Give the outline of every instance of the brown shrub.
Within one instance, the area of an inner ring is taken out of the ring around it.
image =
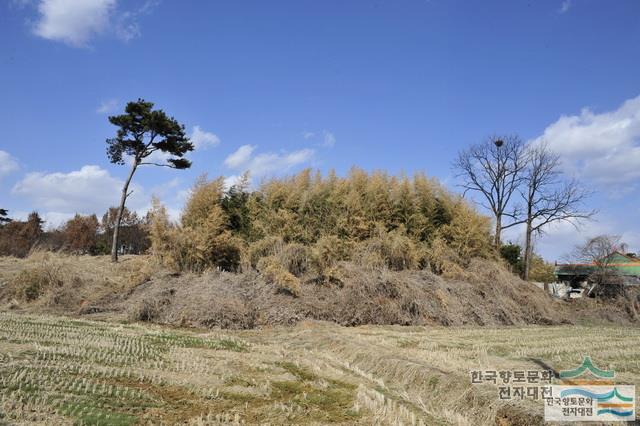
[[[163,307],[169,304],[170,300],[167,298],[162,297],[158,298],[145,298],[130,310],[129,316],[130,320],[135,321],[149,322],[158,321],[161,315]]]
[[[206,205],[205,201],[210,201],[213,193],[217,193],[218,182],[214,181],[215,185],[206,182],[197,184],[195,188],[182,222],[188,224],[182,227],[171,224],[165,209],[159,202],[155,201],[150,216],[150,236],[152,244],[152,253],[160,263],[176,271],[183,271],[202,272],[211,268],[216,268],[227,271],[239,272],[244,250],[244,244],[242,240],[225,230],[225,215],[219,204]]]
[[[156,197],[152,197],[152,207],[148,214],[150,226],[151,253],[157,260],[161,264],[169,265],[175,257],[175,252],[177,249],[175,226],[170,221],[166,209]]]
[[[298,243],[290,243],[285,245],[277,256],[280,263],[288,271],[298,278],[308,271],[310,265],[311,251],[309,247]]]
[[[265,257],[278,255],[282,251],[285,244],[280,236],[269,236],[249,244],[248,255],[252,267],[256,268],[261,258]]]
[[[325,271],[334,266],[337,262],[349,260],[353,249],[353,244],[350,244],[349,242],[334,235],[328,235],[320,237],[312,248],[312,261],[313,265],[319,274],[323,275]]]
[[[387,233],[380,225],[376,231],[375,236],[361,243],[358,252],[357,259],[362,265],[374,268],[386,267],[387,269],[398,271],[408,269],[415,269],[418,264],[418,251],[415,242],[407,236],[403,226]]]
[[[455,205],[454,212],[451,222],[445,225],[439,230],[439,234],[456,253],[461,262],[474,257],[495,258],[494,250],[490,241],[490,221],[488,217],[480,215],[467,204],[460,199]]]
[[[296,297],[300,294],[301,288],[301,284],[299,279],[291,273],[280,263],[279,259],[273,256],[260,258],[257,269],[268,283],[275,285],[279,292],[284,292]]]
[[[44,268],[22,270],[15,279],[12,284],[15,290],[14,295],[19,299],[27,301],[33,301],[39,298],[45,291],[54,287],[58,287],[62,285],[62,280],[60,280],[56,273]]]
[[[184,208],[181,220],[183,226],[186,227],[196,228],[202,225],[206,222],[212,221],[212,209],[219,208],[219,204],[224,194],[224,178],[221,177],[217,179],[209,181],[206,175],[202,175],[197,180],[191,190],[190,196]],[[213,216],[220,217],[217,212]],[[210,223],[208,227],[213,226]]]
[[[441,275],[446,278],[463,280],[467,277],[464,270],[461,266],[462,261],[460,257],[453,248],[450,247],[442,237],[436,237],[432,242],[426,252],[425,257],[431,271],[437,275]]]
[[[239,272],[244,249],[244,243],[240,238],[234,237],[230,232],[226,231],[206,242],[206,264],[211,264],[221,270],[231,272]]]

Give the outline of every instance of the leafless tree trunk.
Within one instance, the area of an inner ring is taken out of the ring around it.
[[[559,156],[551,152],[544,142],[526,149],[527,167],[523,176],[524,187],[521,192],[526,211],[525,223],[526,223],[523,279],[528,281],[533,251],[533,237],[535,233],[541,234],[546,226],[555,222],[570,222],[576,227],[581,220],[590,218],[596,213],[592,211],[583,211],[581,207],[584,201],[590,195],[574,180],[564,180],[560,171],[561,162]]]
[[[479,204],[493,213],[495,224],[494,246],[499,249],[501,242],[501,231],[523,222],[516,208],[511,211],[506,210],[510,207],[511,198],[521,183],[523,171],[526,165],[524,142],[517,136],[498,137],[494,136],[489,138],[483,143],[475,145],[466,150],[460,152],[453,166],[459,176],[463,181],[464,194],[470,191],[478,192],[483,200]],[[510,218],[512,222],[505,224],[504,217]]]

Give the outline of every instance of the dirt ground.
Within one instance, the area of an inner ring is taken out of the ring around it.
[[[389,325],[475,325],[482,326],[503,325],[599,323],[636,324],[640,307],[637,291],[630,290],[627,297],[609,301],[589,299],[565,301],[555,299],[533,284],[524,282],[493,263],[472,262],[468,272],[473,281],[446,280],[427,271],[408,271],[368,270],[349,263],[340,265],[339,279],[320,281],[311,276],[304,280],[298,298],[281,291],[254,271],[240,274],[212,271],[200,275],[188,273],[175,274],[157,267],[145,256],[127,256],[117,265],[110,264],[108,257],[74,256],[46,253],[38,253],[27,259],[0,258],[0,308],[20,312],[39,312],[82,316],[87,318],[144,321],[179,326],[233,329],[243,329],[279,325],[293,325],[305,320],[329,321],[346,326],[370,324]]]

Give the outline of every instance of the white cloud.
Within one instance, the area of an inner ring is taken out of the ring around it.
[[[87,47],[92,39],[97,35],[110,34],[126,42],[141,35],[140,27],[137,21],[140,15],[147,14],[158,4],[158,0],[147,0],[139,9],[126,11],[118,11],[117,0],[38,0],[38,7],[39,17],[33,29],[34,34],[46,39],[63,42],[74,47]]]
[[[116,0],[41,0],[38,6],[38,10],[41,16],[34,29],[34,33],[39,36],[50,40],[61,41],[76,47],[84,47],[94,35],[104,33],[107,29],[113,12],[116,6]]]
[[[220,144],[220,140],[216,134],[210,132],[204,131],[197,125],[193,127],[192,134],[190,138],[192,142],[197,150],[201,149],[205,149],[208,147],[214,147]]]
[[[54,229],[59,227],[64,224],[75,216],[75,213],[67,213],[48,211],[39,215],[45,221],[44,225],[45,229]],[[101,217],[99,213],[95,213],[100,221]]]
[[[115,111],[118,105],[118,100],[114,99],[109,99],[111,100],[103,101],[96,110],[96,112],[102,114],[106,114],[111,113]]]
[[[309,161],[313,158],[315,151],[311,149],[304,149],[295,151],[288,153],[264,153],[253,155],[257,147],[250,145],[243,145],[237,150],[224,160],[225,165],[233,169],[241,171],[249,171],[251,178],[262,177],[271,174],[285,172],[296,166],[303,164]]]
[[[86,165],[79,170],[66,173],[46,173],[40,172],[30,173],[13,187],[12,194],[29,198],[35,209],[42,211],[46,210],[60,215],[77,213],[88,214],[104,212],[110,206],[117,205],[123,183],[120,179],[111,176],[108,171],[94,165]],[[143,189],[136,185],[132,185],[133,194],[128,201],[128,205],[133,209],[140,205],[143,198]]]
[[[224,182],[224,190],[228,190],[233,186],[237,184],[241,181],[242,176],[238,175],[233,175],[225,177]]]
[[[250,159],[254,150],[258,147],[250,145],[243,145],[225,159],[224,164],[231,168],[237,168],[241,167],[247,163]]]
[[[250,171],[251,175],[257,177],[264,176],[272,173],[283,172],[287,171],[294,167],[305,163],[311,160],[315,152],[311,149],[304,149],[285,154],[266,153],[257,155],[251,160],[246,169]]]
[[[335,135],[331,132],[324,130],[323,133],[323,144],[321,144],[325,147],[332,147],[335,145],[336,141]]]
[[[4,151],[0,150],[0,178],[18,170],[19,166],[17,160],[8,153]]]
[[[45,230],[49,230],[54,229],[66,223],[67,221],[75,216],[75,213],[65,213],[49,211],[47,212],[38,212],[39,215],[44,222],[43,226]],[[29,211],[21,210],[16,211],[11,211],[10,215],[12,219],[20,221],[26,221],[29,215],[33,210]],[[100,217],[97,218],[100,220]]]
[[[600,184],[629,183],[640,178],[640,95],[623,103],[618,109],[597,114],[586,108],[578,115],[560,117],[556,122],[547,127],[542,135],[532,142],[536,143],[545,140],[549,143],[550,148],[561,155],[565,166],[569,172],[595,181]]]
[[[560,10],[559,8],[558,13],[563,14],[569,11],[569,10],[572,6],[572,0],[564,0],[561,5]]]
[[[314,132],[306,131],[302,133],[303,138],[306,140],[310,139],[315,137],[317,135]]]

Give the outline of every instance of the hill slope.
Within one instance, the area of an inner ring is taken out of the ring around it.
[[[370,270],[348,262],[343,263],[330,281],[303,280],[297,298],[266,280],[262,275],[252,271],[238,274],[214,271],[198,274],[189,273],[175,274],[153,265],[148,257],[131,255],[115,266],[107,257],[69,256],[47,253],[39,253],[27,259],[0,258],[0,301],[6,309],[85,315],[98,318],[155,322],[176,325],[241,329],[275,325],[292,325],[304,320],[322,320],[348,326],[368,324],[431,325],[508,325],[572,323],[578,321],[607,321],[626,324],[635,320],[638,300],[621,299],[606,303],[588,300],[566,302],[555,300],[538,287],[520,280],[491,262],[474,260],[466,271],[468,280],[449,280],[426,271],[404,271]]]

